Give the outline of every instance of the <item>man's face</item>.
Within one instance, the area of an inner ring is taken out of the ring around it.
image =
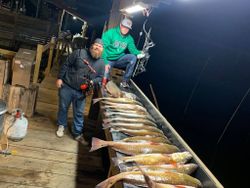
[[[129,31],[129,28],[125,27],[122,25],[120,25],[120,30],[122,35],[127,35]]]
[[[94,43],[94,45],[93,43],[90,49],[91,56],[95,59],[99,59],[102,55],[103,50],[103,46],[102,45],[98,43]]]

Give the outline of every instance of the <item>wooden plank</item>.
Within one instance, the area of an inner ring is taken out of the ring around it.
[[[2,100],[3,91],[4,87],[3,84],[4,86],[5,75],[6,61],[4,60],[0,60],[0,97]]]
[[[46,103],[47,102],[42,102],[38,100],[37,103],[36,108],[36,112],[40,114],[40,115],[47,116],[49,119],[54,120],[57,118],[58,105]],[[73,116],[73,112],[71,107],[70,106],[68,113],[68,118],[72,118]]]
[[[51,104],[57,105],[58,103],[59,98],[58,95],[58,91],[44,88],[39,88],[38,99],[38,101]]]
[[[73,165],[80,165],[77,167],[82,169],[82,170],[86,169],[86,171],[94,172],[95,171],[102,171],[102,158],[99,156],[93,155],[92,153],[86,154],[79,154],[53,150],[37,148],[33,147],[19,145],[15,145],[15,143],[11,143],[10,146],[10,150],[15,152],[14,153],[12,157],[13,157],[17,156],[31,159],[35,159],[39,160],[56,162],[61,163],[65,163]]]
[[[0,54],[2,54],[10,57],[14,57],[16,53],[16,52],[3,49],[0,49]]]
[[[53,54],[55,46],[55,39],[56,38],[52,37],[50,43],[50,48],[48,61],[47,66],[45,72],[46,77],[48,75],[49,75],[51,68],[53,56]]]
[[[77,183],[76,181],[76,177],[57,174],[54,174],[50,172],[43,172],[31,170],[22,169],[18,168],[0,168],[0,173],[1,181],[4,182],[13,183],[17,184],[33,186],[42,187],[50,187],[71,188],[75,188],[78,182],[79,186],[80,184],[84,185],[84,188],[93,188],[99,181],[94,178],[92,178],[92,179],[88,177],[84,178],[77,178]]]
[[[85,146],[81,145],[71,137],[67,129],[65,132],[65,136],[61,138],[58,138],[55,133],[56,132],[46,132],[46,134],[41,134],[41,131],[32,129],[28,129],[28,132],[26,138],[19,142],[11,142],[12,145],[18,146],[22,145],[23,146],[27,146],[31,147],[47,149],[49,150],[62,151],[72,153],[76,153],[80,152],[85,154],[89,152],[89,148]],[[94,154],[98,155],[98,153],[94,151],[93,155]]]
[[[10,88],[8,100],[8,112],[10,113],[17,108],[21,108],[25,115],[29,117],[33,116],[35,108],[38,89],[39,88],[35,85],[30,85],[32,86],[28,89],[22,87],[16,86],[10,86]]]
[[[0,180],[0,187],[3,188],[37,188],[37,186],[22,185],[13,183],[10,183],[4,182]]]
[[[23,156],[9,156],[11,157],[0,156],[0,168],[6,168],[4,167],[13,168],[19,168],[27,170],[32,170],[37,171],[48,172],[56,174],[71,176],[78,176],[79,174],[83,175],[87,175],[87,173],[94,175],[93,173],[95,172],[97,176],[97,172],[99,175],[102,173],[99,167],[99,173],[98,173],[98,169],[96,170],[94,166],[90,166],[85,163],[86,166],[82,165],[78,165],[78,163],[73,164],[71,163],[60,162],[54,161],[45,160],[41,159],[27,158]]]
[[[58,92],[58,88],[56,86],[56,82],[57,78],[54,76],[55,77],[51,76],[46,76],[44,80],[41,82],[40,87],[41,88],[49,89],[53,90],[57,90]]]
[[[43,45],[39,44],[38,43],[37,48],[36,61],[35,66],[33,79],[33,83],[37,83],[39,74],[40,65],[42,57],[43,49]]]

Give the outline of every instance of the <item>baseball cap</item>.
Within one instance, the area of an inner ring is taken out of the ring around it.
[[[121,21],[121,25],[130,29],[132,29],[132,20],[128,19],[129,18],[125,18]]]
[[[96,43],[97,43],[103,46],[103,42],[102,39],[98,38],[96,38],[93,43],[93,44]]]

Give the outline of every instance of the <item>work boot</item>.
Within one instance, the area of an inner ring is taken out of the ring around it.
[[[56,130],[56,135],[59,137],[63,137],[64,133],[64,129],[65,129],[63,125],[59,125],[58,128],[57,132]]]
[[[82,145],[86,146],[90,145],[89,144],[84,138],[82,134],[80,135],[75,137],[74,139],[82,144]]]
[[[125,88],[129,88],[129,85],[127,81],[123,81],[120,83],[120,87]]]

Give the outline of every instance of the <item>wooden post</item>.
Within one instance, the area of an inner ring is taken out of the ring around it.
[[[34,84],[37,83],[39,74],[40,65],[42,57],[43,51],[43,45],[39,44],[38,43],[37,48],[36,60],[34,74],[33,78],[33,82]]]
[[[58,66],[59,64],[58,63],[60,48],[59,47],[61,42],[59,41],[57,41],[56,48],[56,53],[55,57],[53,61],[54,65]]]
[[[55,39],[56,38],[52,37],[50,43],[50,48],[48,61],[47,66],[45,72],[46,77],[48,75],[49,75],[51,68],[52,61],[53,57],[53,54],[55,46]]]
[[[133,0],[121,0],[117,1],[113,1],[112,7],[109,19],[108,24],[106,28],[107,29],[109,29],[119,25],[120,21],[122,17],[122,14],[120,13],[120,9],[124,8],[129,5],[133,3]]]
[[[58,37],[61,31],[64,17],[65,13],[65,9],[63,9],[60,19],[59,26],[58,35]]]

